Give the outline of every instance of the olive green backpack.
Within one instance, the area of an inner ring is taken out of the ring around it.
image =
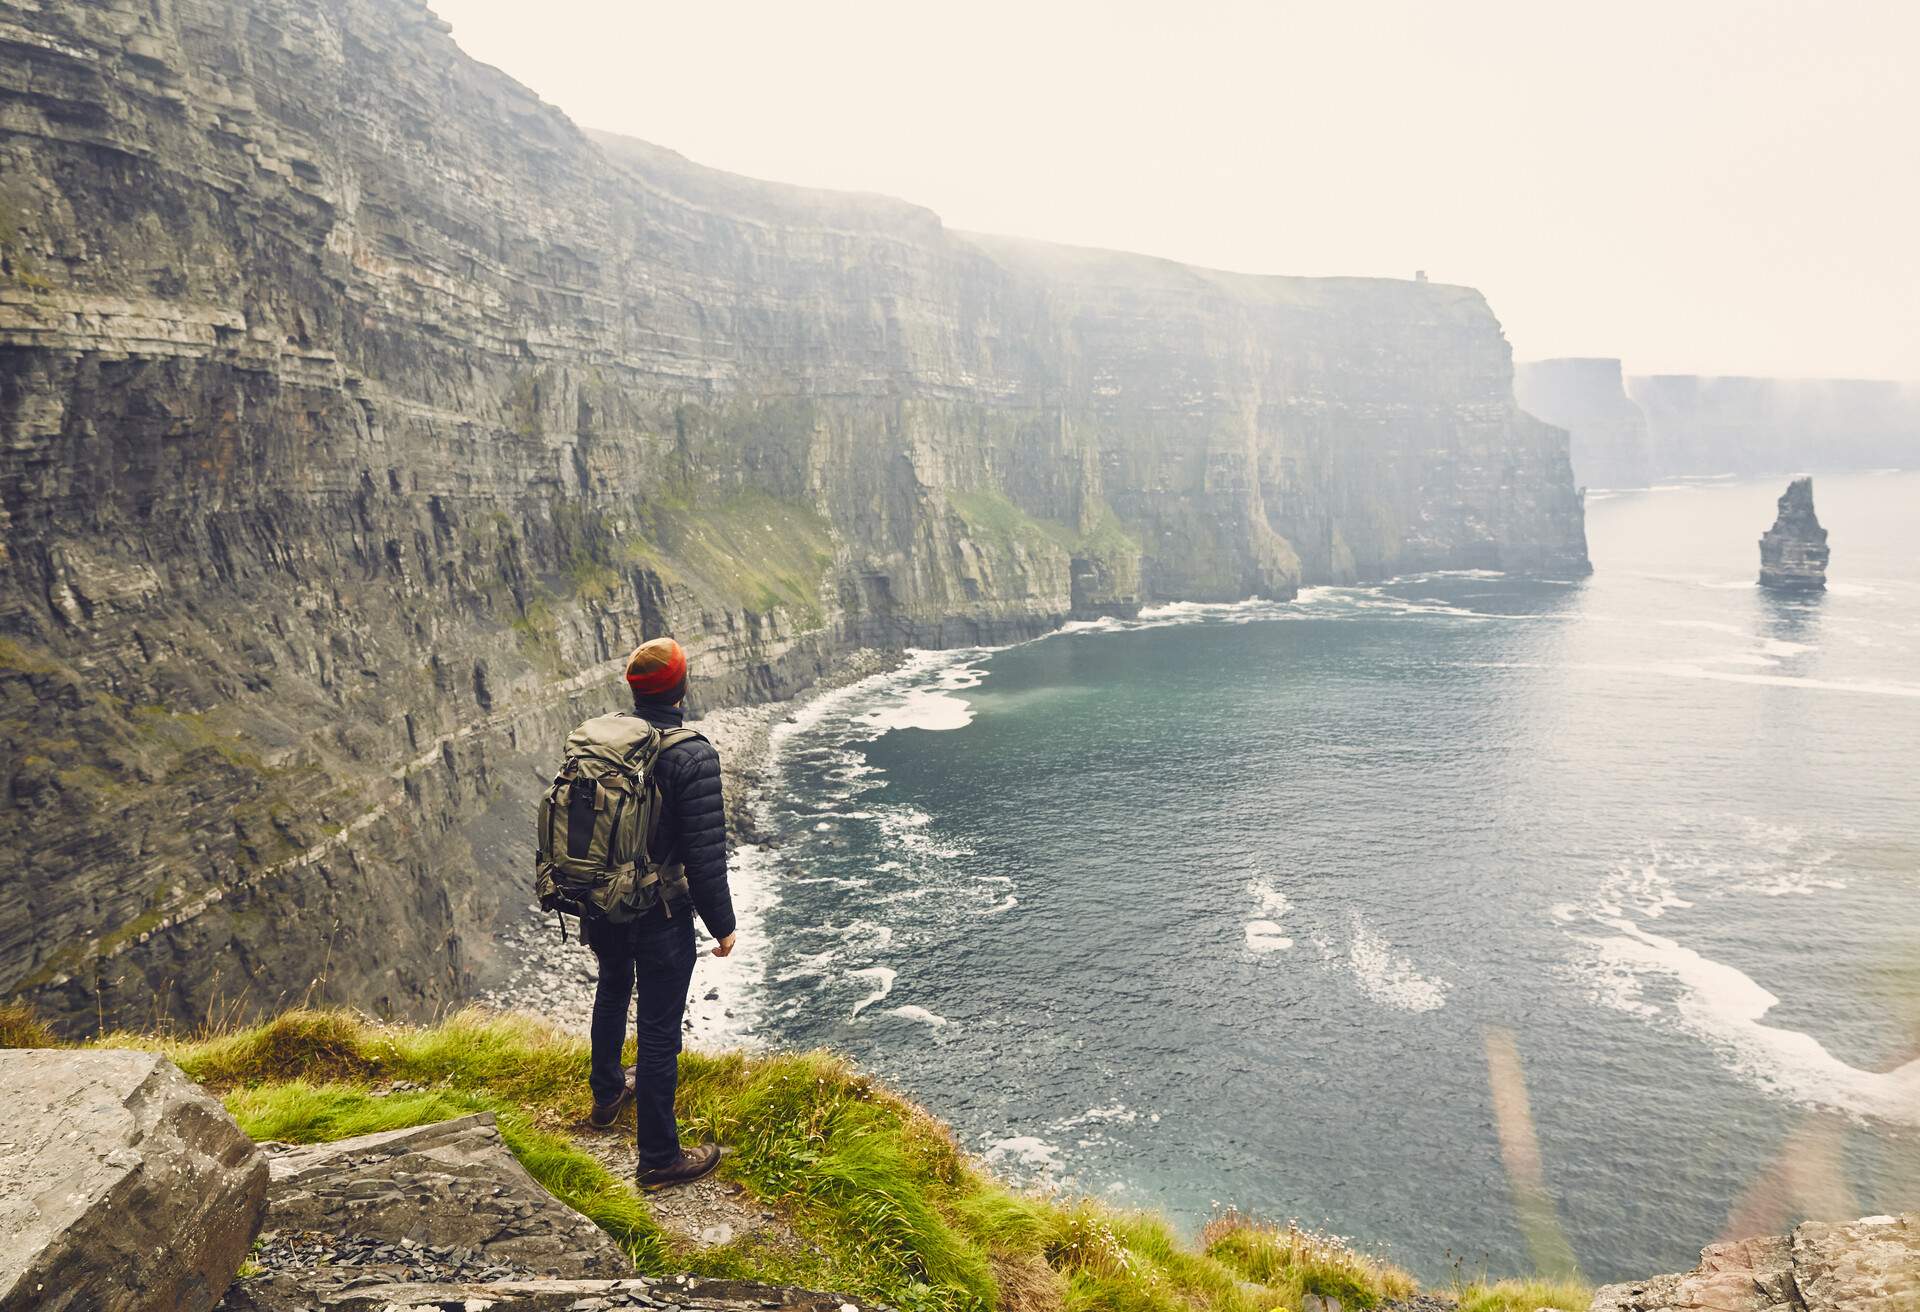
[[[567,739],[564,764],[537,805],[536,895],[543,910],[563,913],[560,932],[565,936],[565,915],[622,924],[660,905],[672,916],[670,894],[684,900],[689,892],[681,865],[657,865],[648,853],[659,819],[661,795],[651,769],[666,748],[702,735],[684,728],[661,730],[636,714],[625,712],[600,716],[581,725]]]

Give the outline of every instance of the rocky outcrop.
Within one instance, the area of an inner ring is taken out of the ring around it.
[[[631,1274],[632,1263],[609,1236],[585,1217],[558,1202],[535,1182],[506,1147],[492,1113],[478,1113],[435,1124],[306,1146],[270,1145],[271,1179],[267,1227],[276,1237],[304,1233],[325,1234],[333,1245],[360,1240],[389,1246],[397,1269],[417,1255],[458,1252],[462,1268],[506,1274],[615,1278]],[[401,1269],[385,1270],[362,1245],[361,1260],[337,1269],[357,1277],[374,1274],[400,1279]]]
[[[1759,584],[1765,588],[1790,592],[1813,592],[1825,590],[1829,552],[1826,530],[1819,524],[1814,507],[1811,477],[1795,478],[1779,499],[1776,523],[1759,539],[1761,562]]]
[[[1748,1239],[1713,1245],[1702,1251],[1701,1265],[1692,1272],[1602,1287],[1592,1301],[1591,1312],[1902,1312],[1920,1305],[1920,1214],[1866,1218],[1852,1223],[1803,1223],[1788,1236]]]
[[[158,1054],[130,1051],[0,1050],[0,1312],[143,1312],[156,1308],[203,1312],[219,1303],[259,1228],[265,1208],[268,1170],[265,1160],[220,1104]]]
[[[1870,380],[1655,375],[1627,377],[1626,391],[1647,417],[1655,476],[1770,475],[1800,469],[1835,470],[1920,467],[1920,383]]]
[[[257,1272],[235,1285],[221,1306],[225,1312],[305,1312],[318,1308],[373,1312],[412,1308],[485,1307],[500,1312],[640,1307],[722,1312],[789,1308],[801,1312],[839,1312],[848,1302],[841,1296],[752,1283],[634,1275],[632,1262],[609,1235],[547,1193],[512,1156],[491,1113],[478,1113],[438,1123],[313,1145],[266,1145],[271,1167],[267,1228],[252,1255]]]
[[[1245,277],[1138,257],[960,235],[911,204],[750,182],[625,138],[591,137],[497,71],[466,59],[420,0],[181,0],[165,6],[0,0],[0,779],[0,835],[25,877],[0,883],[0,986],[76,1030],[115,1019],[257,1013],[301,998],[418,1015],[496,979],[504,967],[487,929],[525,901],[526,818],[536,780],[570,723],[613,706],[618,658],[642,636],[671,630],[694,652],[696,701],[790,694],[851,646],[1001,641],[1167,597],[1289,596],[1296,586],[1449,565],[1583,572],[1584,532],[1561,433],[1514,407],[1508,346],[1474,290],[1408,281]]]
[[[1576,483],[1582,487],[1626,489],[1647,487],[1652,481],[1653,465],[1646,417],[1625,391],[1619,359],[1552,359],[1515,364],[1515,395],[1524,411],[1570,432],[1570,456]]]

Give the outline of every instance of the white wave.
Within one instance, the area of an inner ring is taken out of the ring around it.
[[[793,738],[833,724],[835,738],[846,736],[869,742],[890,730],[890,708],[917,693],[930,693],[937,699],[979,684],[986,672],[972,667],[1003,647],[975,647],[943,650],[909,649],[897,666],[810,698],[771,731],[773,754],[776,765]],[[879,772],[855,749],[839,741],[816,749],[838,760],[840,767],[851,771],[850,779],[865,779]],[[927,718],[950,719],[951,708],[935,708]],[[915,712],[904,718],[920,718]]]
[[[849,1014],[849,1019],[857,1017],[863,1009],[886,998],[890,994],[897,976],[897,970],[883,966],[874,966],[848,972],[850,978],[872,980],[875,984],[875,990],[855,1004]]]
[[[690,1045],[717,1049],[755,1045],[755,1028],[762,1019],[772,946],[763,928],[768,912],[779,900],[774,858],[765,848],[743,844],[730,855],[729,884],[736,918],[737,946],[726,958],[717,958],[704,950],[697,956],[686,1013],[686,1037]]]
[[[1599,886],[1591,912],[1608,916],[1636,915],[1648,919],[1659,919],[1668,910],[1691,909],[1696,903],[1678,896],[1674,879],[1668,869],[1678,865],[1689,865],[1697,869],[1698,863],[1678,860],[1654,845],[1645,860],[1621,862]]]
[[[857,942],[863,939],[867,940],[862,946],[874,951],[884,951],[891,946],[895,931],[889,926],[860,918],[835,931],[844,941]]]
[[[1819,875],[1808,869],[1797,868],[1731,885],[1731,891],[1766,897],[1797,896],[1812,896],[1820,892],[1844,890],[1847,886],[1845,880]]]
[[[1293,939],[1286,935],[1278,922],[1266,919],[1257,919],[1247,923],[1244,929],[1245,945],[1249,951],[1259,954],[1292,949]]]
[[[1246,613],[1286,604],[1263,599],[1249,598],[1238,601],[1214,603],[1181,601],[1162,603],[1142,607],[1138,614],[1140,620],[1149,622],[1162,620],[1189,621]]]
[[[1043,1186],[1057,1182],[1067,1169],[1059,1148],[1037,1137],[1024,1135],[1001,1138],[988,1144],[983,1154],[984,1161],[989,1165],[1016,1176],[1016,1182]]]
[[[1249,882],[1248,890],[1255,900],[1260,910],[1277,919],[1285,914],[1292,907],[1288,897],[1266,880],[1257,878]]]
[[[866,711],[859,719],[880,734],[910,728],[939,732],[962,729],[974,719],[973,707],[957,694],[977,687],[988,677],[985,670],[972,665],[956,665],[941,671],[931,684],[906,687],[897,691],[890,702]]]
[[[1359,913],[1351,915],[1352,938],[1348,955],[1348,962],[1356,983],[1369,998],[1380,1004],[1412,1012],[1432,1011],[1444,1006],[1446,994],[1451,986],[1443,979],[1421,975],[1407,957],[1394,952],[1389,944],[1368,927]]]
[[[1124,631],[1128,622],[1116,617],[1103,617],[1095,620],[1071,621],[1061,624],[1053,632],[1058,635],[1070,635],[1080,633],[1103,633]]]
[[[1081,1114],[1054,1122],[1052,1128],[1061,1131],[1096,1124],[1132,1124],[1138,1122],[1139,1114],[1122,1103],[1116,1103],[1109,1107],[1091,1108]]]
[[[823,885],[841,889],[848,889],[866,887],[872,882],[868,879],[855,876],[811,876],[803,877],[788,875],[785,882],[794,886],[806,886]]]
[[[1883,1073],[1859,1069],[1834,1056],[1812,1035],[1762,1023],[1779,999],[1735,967],[1712,960],[1674,940],[1649,933],[1627,918],[1610,921],[1617,934],[1592,941],[1613,973],[1630,977],[1635,983],[1627,1002],[1639,1015],[1660,1010],[1646,1002],[1642,982],[1648,977],[1664,977],[1678,987],[1672,1010],[1680,1027],[1720,1049],[1730,1068],[1765,1089],[1801,1105],[1830,1108],[1909,1127],[1920,1127],[1920,1058]]]
[[[875,820],[881,839],[891,850],[903,853],[906,857],[946,861],[973,854],[971,848],[942,839],[932,828],[932,818],[926,811],[910,806],[884,808],[876,814]]]
[[[1261,915],[1247,922],[1244,929],[1245,944],[1248,950],[1257,954],[1291,949],[1294,940],[1285,933],[1280,921],[1292,907],[1288,897],[1266,880],[1257,878],[1248,883],[1248,891]]]
[[[1838,854],[1834,849],[1811,847],[1804,832],[1795,827],[1747,817],[1741,838],[1695,845],[1649,842],[1644,856],[1620,861],[1597,886],[1585,907],[1563,902],[1550,910],[1557,923],[1625,917],[1640,921],[1659,919],[1668,911],[1692,909],[1698,901],[1736,895],[1777,896],[1813,894],[1847,887],[1827,870]]]
[[[885,1013],[902,1019],[918,1023],[922,1023],[934,1028],[941,1028],[949,1023],[947,1019],[921,1006],[910,1004],[888,1009]]]
[[[831,973],[832,963],[839,957],[841,949],[835,947],[811,954],[800,955],[790,966],[773,976],[774,981],[782,983],[809,977],[823,977]]]
[[[984,916],[997,915],[1013,909],[1018,906],[1018,897],[1009,892],[1002,901],[978,913]]]
[[[1479,569],[1442,569],[1401,576],[1391,581],[1396,583],[1401,582],[1421,582],[1439,579],[1495,580],[1508,578],[1507,572],[1501,570]]]

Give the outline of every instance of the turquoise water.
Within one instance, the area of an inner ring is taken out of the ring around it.
[[[1598,1280],[1683,1268],[1722,1233],[1775,1229],[1801,1216],[1920,1206],[1920,717],[1920,473],[1817,478],[1818,509],[1833,535],[1832,591],[1782,600],[1753,588],[1758,537],[1785,482],[1697,484],[1591,502],[1592,579],[1562,582],[1452,573],[1307,592],[1296,603],[1166,607],[1003,650],[931,654],[815,705],[784,731],[774,824],[783,835],[759,1032],[780,1044],[828,1044],[885,1073],[957,1127],[969,1146],[1025,1180],[1164,1208],[1195,1226],[1216,1203],[1327,1226],[1433,1277],[1565,1265]]]

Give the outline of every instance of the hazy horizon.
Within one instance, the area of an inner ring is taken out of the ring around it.
[[[1145,4],[1060,3],[1034,9],[994,0],[965,13],[860,0],[819,11],[757,3],[672,8],[551,0],[530,23],[526,7],[494,0],[432,0],[464,49],[521,81],[584,126],[640,137],[717,169],[802,185],[886,194],[933,209],[952,228],[1119,249],[1249,273],[1410,277],[1415,270],[1482,290],[1505,326],[1517,357],[1618,356],[1628,372],[1920,380],[1920,253],[1909,225],[1920,195],[1904,134],[1920,117],[1920,80],[1907,76],[1905,53],[1920,47],[1920,6],[1707,3],[1574,8],[1503,1],[1470,7],[1215,4],[1177,18]]]

